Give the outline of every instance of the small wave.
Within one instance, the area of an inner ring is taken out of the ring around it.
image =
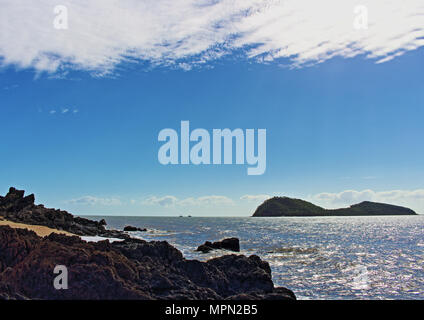
[[[142,233],[147,234],[150,236],[166,236],[175,235],[178,233],[174,231],[165,230],[153,229],[149,229],[145,232]]]
[[[280,247],[282,248],[277,248],[267,252],[269,254],[278,253],[297,254],[310,254],[317,253],[319,249],[315,248],[311,248],[293,247]]]
[[[81,236],[80,238],[85,241],[88,242],[97,242],[107,240],[112,243],[113,242],[119,242],[124,240],[122,239],[115,238],[111,238],[96,236]]]

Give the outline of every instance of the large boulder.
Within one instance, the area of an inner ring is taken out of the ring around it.
[[[200,251],[204,253],[206,253],[216,249],[222,249],[231,251],[236,252],[240,252],[240,248],[239,239],[237,238],[229,238],[214,242],[207,241],[202,245],[199,246],[196,250],[196,251]]]

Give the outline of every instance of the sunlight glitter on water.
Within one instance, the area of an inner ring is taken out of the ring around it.
[[[256,254],[270,263],[275,286],[284,286],[292,289],[300,299],[424,299],[424,216],[397,217],[387,216],[384,217],[325,217],[303,218],[236,218],[118,217],[105,217],[110,227],[121,229],[127,224],[149,229],[151,232],[137,233],[137,236],[147,240],[166,240],[180,249],[187,258],[205,260],[227,254],[227,251],[215,251],[208,254],[203,254],[193,251],[206,240],[214,241],[229,237],[236,237],[240,238],[241,254]]]

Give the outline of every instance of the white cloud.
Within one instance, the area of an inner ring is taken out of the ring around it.
[[[53,114],[59,114],[59,113],[63,115],[68,114],[75,114],[79,112],[79,110],[77,109],[71,109],[66,107],[59,110],[51,109],[49,112],[49,114],[55,115]],[[42,109],[39,109],[39,112],[42,112]]]
[[[55,0],[38,0],[36,4],[32,1],[0,0],[0,60],[3,65],[15,65],[21,68],[34,68],[38,71],[61,72],[69,68],[87,70],[100,75],[113,71],[117,64],[124,61],[144,60],[156,64],[173,65],[188,70],[194,65],[203,63],[242,48],[247,57],[265,62],[281,58],[289,58],[292,65],[302,65],[324,61],[335,56],[350,57],[363,54],[379,63],[391,60],[407,51],[414,50],[424,45],[424,2],[420,0],[363,0],[359,3],[368,7],[369,27],[366,31],[354,29],[356,0],[322,0],[318,1],[302,0],[158,0],[154,1],[146,0],[64,0],[59,4],[67,6],[69,27],[66,31],[53,28]]]
[[[122,204],[122,202],[117,198],[102,198],[91,196],[84,196],[79,198],[78,198],[67,201],[67,203],[77,205],[81,205],[100,206],[117,206]]]
[[[220,205],[232,205],[234,204],[233,200],[225,196],[213,195],[209,195],[211,196],[204,196],[196,198],[188,198],[183,200],[179,202],[179,205],[183,206],[188,205],[207,206]]]
[[[167,207],[173,206],[177,203],[178,199],[177,198],[173,196],[167,195],[168,196],[159,197],[153,196],[149,197],[142,202],[142,204],[147,205],[157,205]]]
[[[271,196],[264,194],[259,194],[257,195],[244,195],[240,197],[240,201],[241,200],[249,202],[257,203],[261,203],[266,200],[270,198],[271,198]]]
[[[232,205],[234,204],[233,200],[225,196],[221,196],[213,195],[198,197],[197,198],[191,197],[183,199],[179,199],[175,196],[167,195],[168,196],[159,197],[153,196],[149,197],[142,202],[142,204],[147,205],[157,205],[166,207],[177,206],[187,207],[192,206],[204,206],[227,205]]]
[[[364,201],[369,201],[389,203],[391,204],[408,206],[420,210],[424,210],[424,189],[410,190],[372,191],[374,190],[366,190],[361,191],[351,190],[346,190],[339,193],[321,193],[313,196],[312,199],[327,207],[332,208],[351,205]]]

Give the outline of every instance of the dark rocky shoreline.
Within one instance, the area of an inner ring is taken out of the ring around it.
[[[24,197],[24,191],[10,187],[8,194],[4,197],[0,196],[0,216],[8,220],[15,222],[28,224],[45,226],[51,228],[72,233],[76,235],[85,236],[99,236],[124,239],[130,237],[126,233],[116,230],[108,230],[105,228],[106,220],[96,221],[74,216],[68,212],[56,209],[45,208],[44,205],[35,205],[35,196],[32,194]]]
[[[120,238],[124,240],[111,243],[108,240],[88,243],[75,236],[60,235],[55,233],[43,238],[28,230],[11,228],[7,226],[0,226],[0,299],[174,299],[178,300],[197,299],[207,300],[224,299],[241,299],[245,300],[268,299],[295,300],[295,294],[286,288],[274,288],[269,264],[257,256],[227,255],[204,262],[185,259],[180,251],[164,241],[147,241],[130,238],[125,232],[105,229],[105,222],[97,222],[73,216],[65,211],[47,209],[40,205],[34,205],[34,195],[24,197],[24,192],[11,188],[6,197],[0,197],[0,216],[12,221],[30,224],[43,225],[81,235],[91,235]],[[65,265],[69,273],[69,288],[65,290],[56,290],[52,284],[56,275],[52,272],[57,265]]]

